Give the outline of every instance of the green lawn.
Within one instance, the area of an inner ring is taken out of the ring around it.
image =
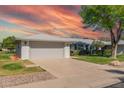
[[[14,61],[10,60],[9,56],[10,57],[11,54],[12,56],[12,53],[4,53],[0,52],[0,76],[6,76],[11,75],[24,74],[36,72],[39,72],[46,71],[40,67],[24,67],[26,66],[23,64],[27,64],[31,63],[31,62],[27,60],[25,61],[20,60],[16,61]]]
[[[85,56],[75,56],[74,59],[85,61],[93,63],[102,64],[109,64],[113,59],[109,57],[95,56],[96,55],[92,56],[89,55]],[[122,62],[123,60],[124,62],[124,55],[119,55],[117,59]]]

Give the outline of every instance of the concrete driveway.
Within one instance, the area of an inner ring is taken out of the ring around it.
[[[45,69],[52,74],[57,77],[57,79],[44,81],[27,84],[16,86],[14,87],[38,87],[43,88],[41,87],[58,88],[62,88],[66,87],[69,88],[73,88],[80,87],[78,88],[85,87],[103,87],[108,86],[110,85],[121,81],[120,77],[124,77],[123,76],[124,73],[118,73],[120,72],[124,72],[124,69],[122,68],[117,68],[106,65],[101,65],[85,62],[73,59],[51,59],[49,60],[38,60],[32,61],[35,63]]]

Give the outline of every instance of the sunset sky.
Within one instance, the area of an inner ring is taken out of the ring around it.
[[[29,35],[41,33],[41,32],[50,34],[55,35],[67,37],[77,37],[96,38],[101,36],[101,34],[97,32],[94,32],[90,29],[84,29],[83,26],[82,21],[79,15],[80,7],[81,6],[45,6],[41,5],[43,6],[0,6],[0,31],[11,31],[9,32],[24,34]]]

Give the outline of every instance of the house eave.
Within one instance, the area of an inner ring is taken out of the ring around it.
[[[41,39],[43,40],[39,39],[24,39],[16,38],[17,42],[18,40],[25,41],[37,41],[50,42],[71,42],[69,43],[77,42],[81,42],[85,39],[71,39],[67,40],[69,39],[57,40],[50,40],[46,39],[46,40]]]

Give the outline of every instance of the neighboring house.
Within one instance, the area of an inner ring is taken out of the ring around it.
[[[120,40],[118,44],[117,54],[120,55],[120,54],[124,54],[124,40]],[[110,49],[111,47],[111,42],[105,42],[106,47]]]
[[[71,49],[74,50],[79,50],[83,48],[85,48],[91,45],[93,41],[94,40],[88,39],[83,39],[82,41],[74,43],[71,44]]]
[[[91,53],[90,49],[91,51],[90,47],[91,49],[91,45],[93,41],[94,40],[89,39],[85,39],[79,42],[73,43],[72,42],[70,49],[71,47],[71,55],[73,55],[74,51],[80,51],[79,55],[81,52],[81,55],[85,54],[89,54],[90,51]]]
[[[84,41],[83,40],[85,39],[71,38],[67,38],[55,36],[50,35],[46,34],[39,34],[37,35],[33,35],[26,37],[16,37],[17,44],[16,51],[17,54],[21,59],[26,60],[24,59],[36,60],[51,58],[70,58],[70,44],[74,42]]]
[[[86,39],[80,42],[78,42],[71,44],[71,49],[72,51],[77,50],[87,50],[83,52],[87,53],[86,54],[90,52],[91,52],[90,47],[93,41],[94,40],[88,39]],[[117,54],[120,55],[120,54],[124,54],[124,40],[120,40],[118,44]],[[102,41],[105,45],[105,49],[111,49],[111,42]],[[83,53],[82,52],[82,54],[83,54]]]

